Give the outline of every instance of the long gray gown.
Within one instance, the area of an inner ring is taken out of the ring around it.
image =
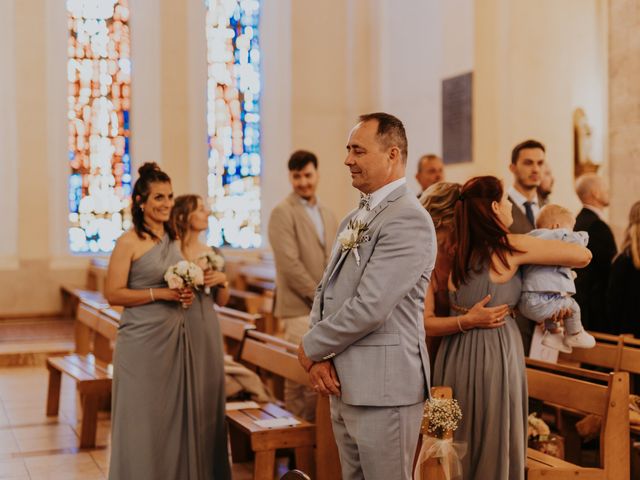
[[[507,315],[505,325],[495,329],[477,329],[444,337],[437,354],[434,372],[434,385],[451,386],[462,410],[463,418],[454,435],[454,440],[467,443],[467,453],[462,459],[464,480],[524,480],[525,475],[528,398],[524,354],[520,333],[513,317]],[[507,304],[513,307],[517,304],[521,291],[521,279],[518,273],[506,284],[496,284],[490,281],[488,267],[473,275],[455,292],[450,293],[450,304],[469,309],[488,294],[493,295],[488,306]],[[452,307],[451,315],[459,315]]]
[[[196,292],[196,298],[190,309],[183,309],[179,303],[159,301],[141,306],[125,308],[121,318],[114,356],[114,376],[112,398],[112,434],[109,479],[114,480],[230,480],[224,417],[224,389],[223,350],[219,327],[210,296]],[[132,289],[166,288],[163,276],[168,267],[183,259],[178,244],[165,235],[162,241],[132,263],[127,286]]]

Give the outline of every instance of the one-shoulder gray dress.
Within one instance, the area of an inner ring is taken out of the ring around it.
[[[109,478],[113,480],[226,480],[231,478],[228,458],[224,416],[224,382],[222,341],[211,297],[198,292],[190,309],[183,309],[179,303],[159,301],[140,306],[124,308],[114,354],[114,376],[112,398],[112,433]],[[132,264],[128,281],[129,289],[166,288],[163,276],[168,267],[183,259],[178,245],[166,236],[159,243]]]
[[[451,386],[462,410],[463,418],[454,436],[454,441],[467,443],[467,453],[462,459],[464,480],[524,480],[525,474],[528,397],[523,346],[517,324],[512,316],[507,316],[505,325],[495,329],[477,329],[444,337],[437,354],[434,371],[434,385]],[[517,304],[521,291],[521,279],[518,272],[509,282],[502,284],[491,283],[488,267],[477,273],[472,273],[466,284],[461,285],[457,292],[450,292],[451,315],[460,315],[453,309],[454,305],[468,309],[489,294],[493,295],[488,306],[507,304],[513,307]]]

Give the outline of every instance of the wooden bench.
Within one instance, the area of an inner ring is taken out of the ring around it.
[[[613,372],[623,371],[633,375],[640,375],[640,339],[635,339],[629,335],[622,335],[616,336],[605,334],[591,332],[596,338],[597,342],[595,347],[591,349],[574,349],[571,354],[560,354],[559,361],[572,365],[591,366],[605,368]],[[630,429],[634,436],[640,436],[640,425],[632,425]],[[632,375],[630,385],[630,390],[633,391],[638,386]]]
[[[322,480],[337,480],[341,478],[339,460],[331,423],[328,398],[318,396],[315,425],[298,418],[299,424],[289,427],[267,429],[254,424],[256,419],[274,417],[296,417],[283,408],[272,403],[261,404],[259,410],[248,410],[228,411],[227,415],[230,431],[232,454],[234,460],[246,460],[246,443],[244,439],[249,436],[251,449],[255,454],[254,479],[272,479],[276,450],[282,448],[293,448],[296,456],[296,467],[307,472],[316,472],[315,479]],[[309,387],[308,375],[298,363],[295,345],[272,336],[250,329],[246,334],[242,348],[241,360],[258,368],[260,372],[265,372]],[[313,447],[316,449],[314,462]]]
[[[81,355],[74,354],[61,357],[50,357],[47,361],[47,367],[49,371],[49,380],[46,411],[48,416],[58,416],[61,380],[62,373],[67,374],[76,381],[78,392],[80,393],[82,410],[82,418],[80,436],[80,448],[94,448],[96,443],[97,423],[97,414],[101,401],[109,397],[111,390],[111,370],[108,364],[96,359],[93,355]]]
[[[61,380],[63,373],[74,379],[81,399],[82,415],[80,434],[80,448],[94,448],[96,443],[97,413],[102,405],[108,404],[110,398],[112,382],[112,369],[110,365],[113,352],[112,345],[116,338],[119,316],[118,312],[109,308],[100,308],[104,305],[94,298],[81,299],[77,309],[75,337],[76,343],[76,354],[59,357],[51,357],[46,360],[49,373],[49,379],[46,412],[48,416],[58,416]]]
[[[527,475],[528,480],[547,479],[574,479],[578,478],[610,480],[622,480],[629,479],[630,462],[629,450],[630,444],[628,408],[629,383],[629,373],[619,372],[607,374],[527,359],[527,378],[530,397],[558,406],[587,414],[594,414],[602,418],[602,425],[600,437],[600,468],[584,468],[528,448],[527,461]]]
[[[256,324],[260,322],[261,316],[257,314],[251,314],[226,307],[222,307],[215,305],[215,308],[220,325],[221,332],[225,346],[225,351],[235,359],[239,359],[241,348],[247,331],[256,329]]]

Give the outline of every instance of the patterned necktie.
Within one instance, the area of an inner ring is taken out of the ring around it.
[[[370,209],[371,194],[361,194],[360,196],[359,209],[364,209],[367,211],[371,210]]]
[[[534,203],[527,201],[524,202],[525,212],[526,216],[533,227],[535,228],[535,219],[532,206],[533,204]]]

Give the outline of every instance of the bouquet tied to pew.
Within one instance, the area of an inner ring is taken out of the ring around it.
[[[426,480],[434,475],[443,474],[446,480],[450,480],[462,478],[462,465],[460,459],[466,453],[466,444],[461,442],[453,442],[453,432],[457,429],[462,418],[462,411],[456,399],[449,398],[432,398],[425,402],[421,431],[422,435],[422,443],[414,474],[414,480]]]
[[[196,261],[197,265],[201,267],[204,271],[210,269],[216,271],[223,271],[225,263],[224,258],[213,250],[211,250],[206,253],[200,256]],[[207,295],[210,294],[210,287],[206,286],[204,290]]]
[[[190,288],[194,290],[197,290],[204,285],[204,273],[201,267],[194,263],[186,260],[183,260],[169,267],[165,273],[164,278],[170,288],[175,289]],[[182,308],[186,308],[184,304]]]

